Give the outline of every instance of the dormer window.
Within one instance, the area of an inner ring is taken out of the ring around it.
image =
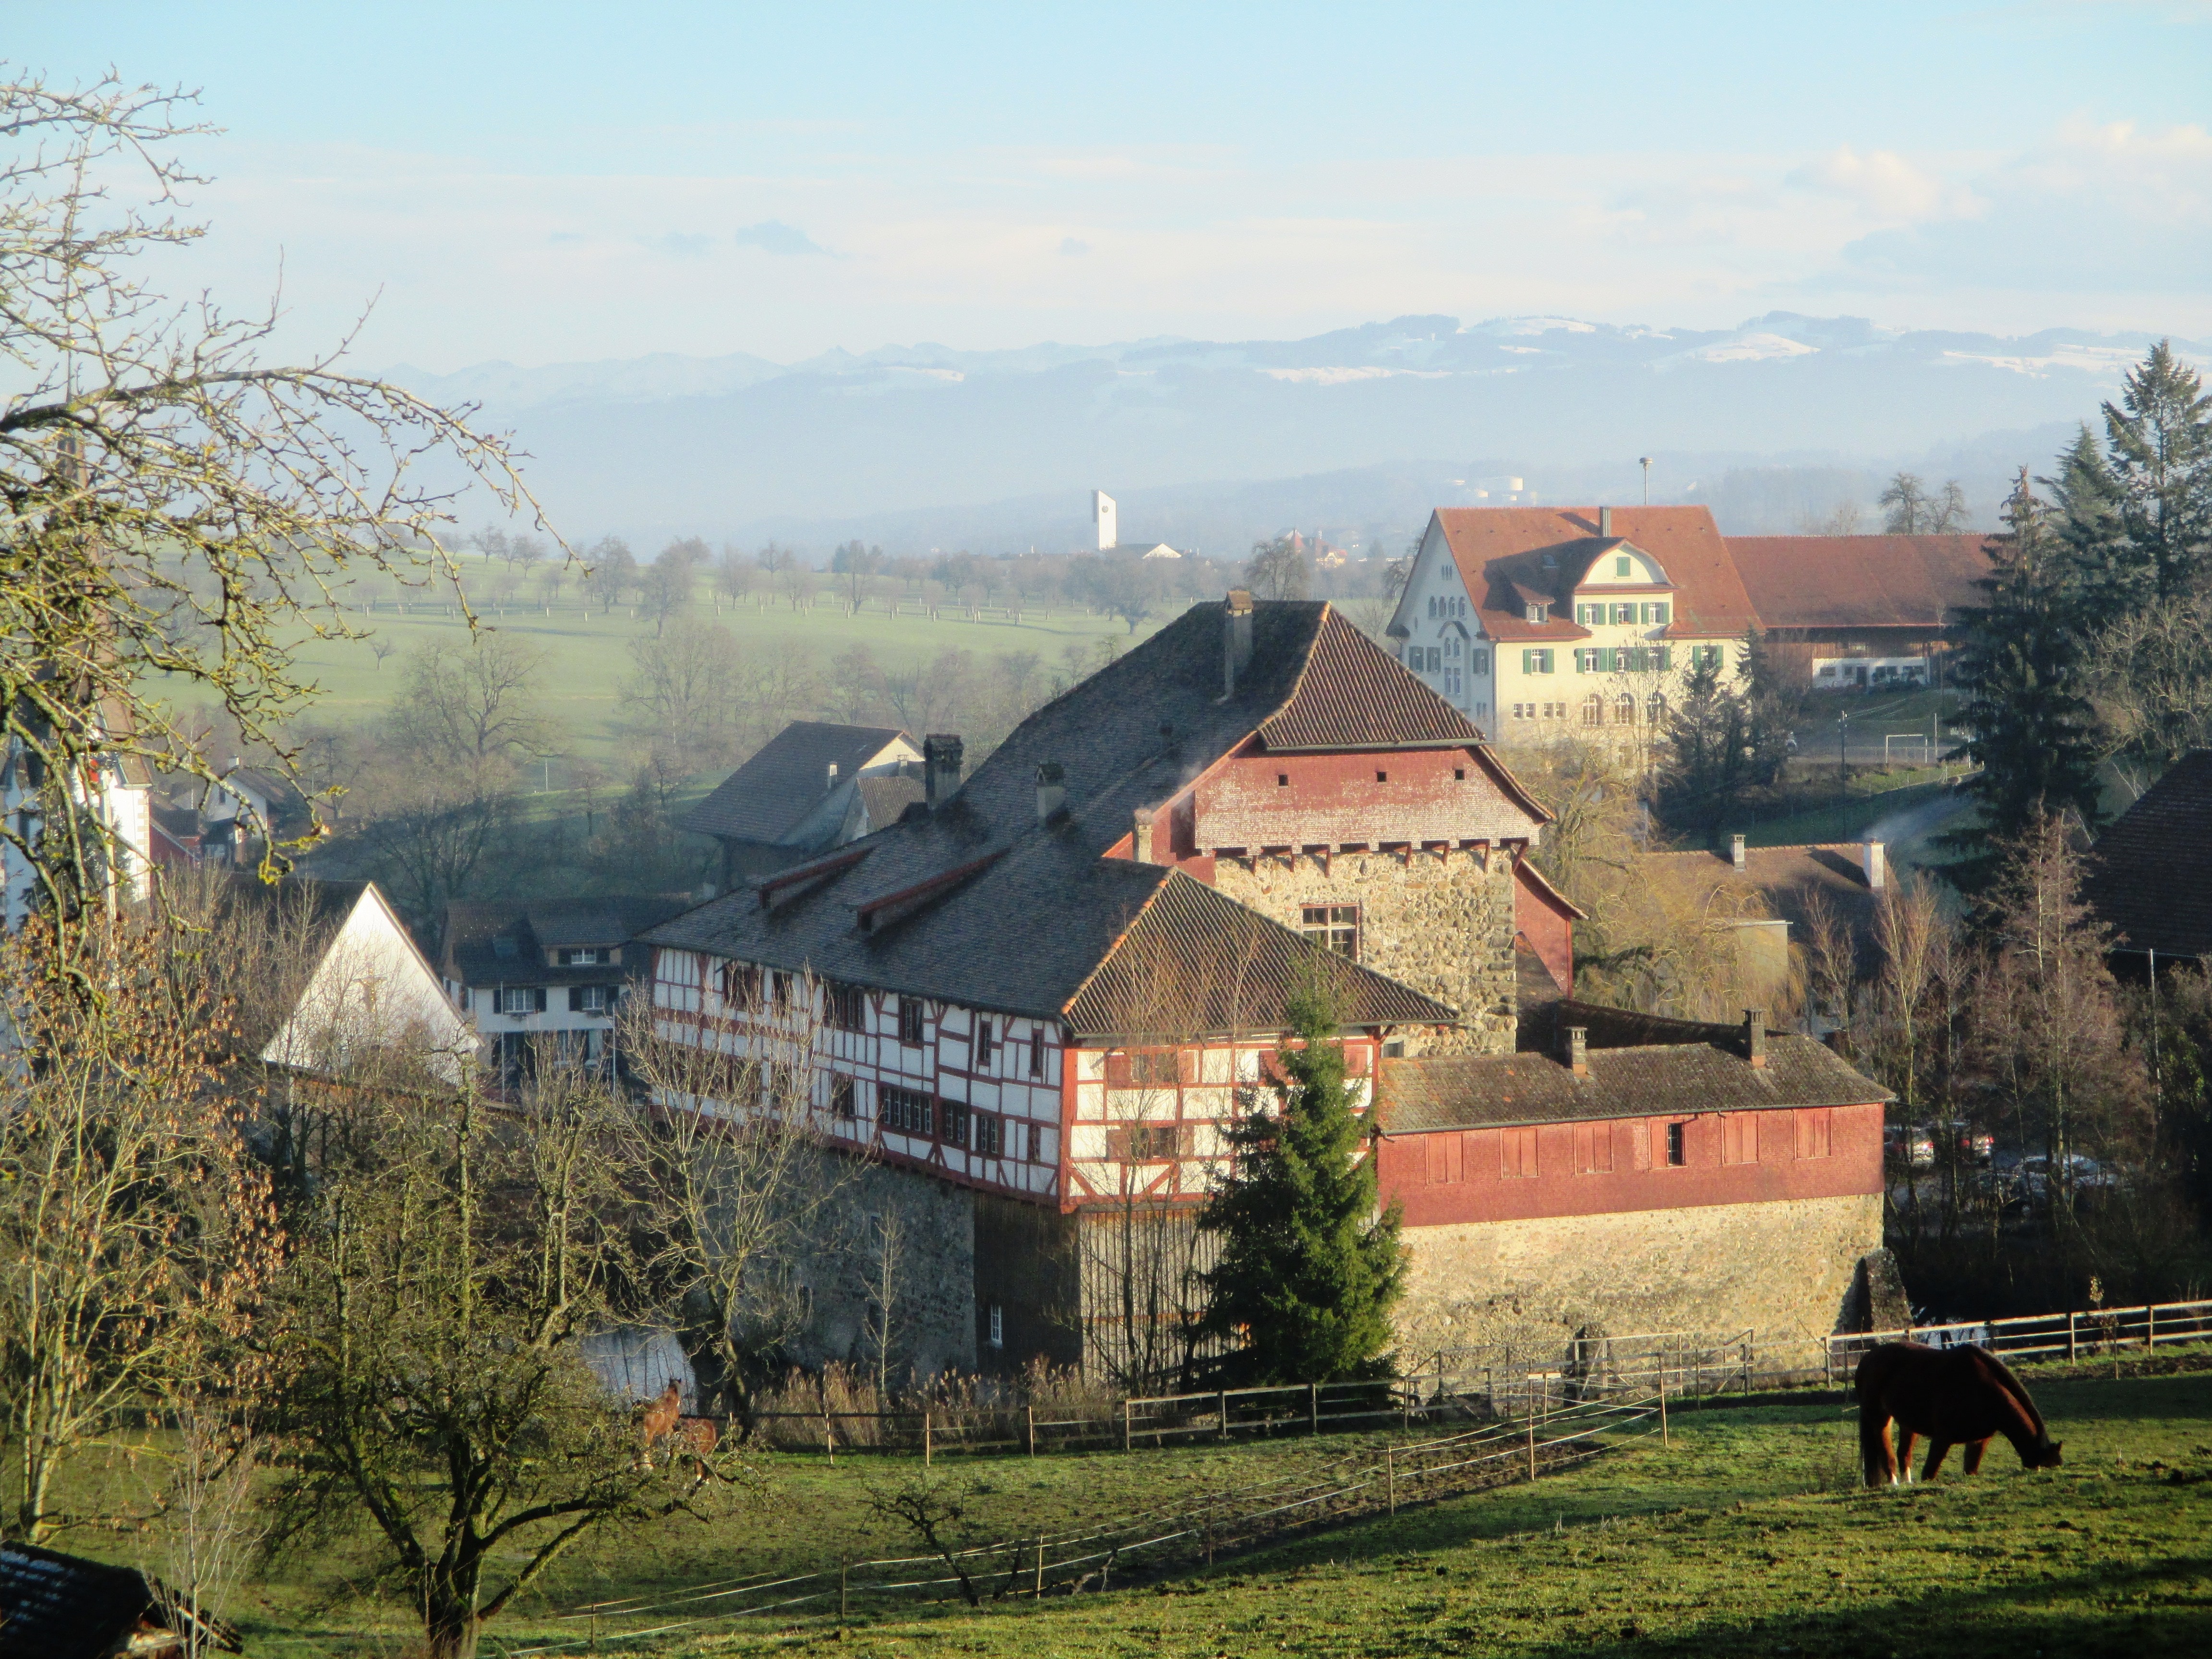
[[[1541,603],[1529,603],[1525,606],[1524,614],[1526,621],[1532,623],[1542,623],[1547,621],[1549,605]]]
[[[1616,576],[1625,578],[1632,574],[1632,560],[1627,556],[1620,556],[1616,557],[1615,568]]]

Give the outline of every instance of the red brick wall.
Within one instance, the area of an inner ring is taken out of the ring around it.
[[[1776,1109],[1746,1114],[1711,1113],[1536,1126],[1534,1176],[1508,1176],[1509,1152],[1522,1156],[1530,1130],[1492,1128],[1386,1135],[1377,1147],[1382,1200],[1398,1202],[1409,1227],[1880,1193],[1883,1108],[1872,1104],[1818,1109]],[[1825,1158],[1799,1157],[1799,1112],[1827,1112],[1829,1152]],[[1667,1126],[1684,1124],[1686,1165],[1667,1166]],[[1746,1136],[1755,1137],[1756,1162],[1734,1161],[1749,1148]],[[1456,1151],[1438,1144],[1448,1139],[1460,1142]]]
[[[1251,744],[1200,779],[1192,793],[1192,811],[1176,813],[1173,832],[1177,856],[1230,848],[1378,845],[1401,842],[1527,840],[1532,830],[1527,814],[1503,794],[1469,748],[1348,754],[1269,756]]]

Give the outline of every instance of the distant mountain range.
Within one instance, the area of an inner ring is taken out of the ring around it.
[[[1653,456],[1652,500],[1710,499],[1729,530],[1784,530],[1864,493],[1866,481],[1901,463],[1962,478],[1985,512],[2018,464],[2044,468],[2075,421],[2092,418],[2149,338],[2056,329],[2022,337],[1880,328],[1864,319],[1775,313],[1726,331],[1617,327],[1565,319],[1407,317],[1295,341],[1215,342],[1176,339],[971,352],[931,344],[832,352],[800,362],[668,355],[530,368],[488,362],[442,376],[402,366],[392,377],[441,402],[474,402],[532,453],[532,482],[570,538],[617,531],[645,545],[669,533],[792,541],[821,549],[855,533],[894,550],[1068,548],[1088,539],[1088,490],[1103,487],[1120,499],[1126,539],[1161,538],[1226,552],[1291,523],[1386,540],[1416,528],[1429,505],[1480,497],[1485,480],[1517,474],[1540,500],[1636,499],[1644,484],[1638,457]],[[1749,476],[1786,465],[1802,477],[1778,486]],[[2175,346],[2202,362],[2212,349],[2179,339]]]

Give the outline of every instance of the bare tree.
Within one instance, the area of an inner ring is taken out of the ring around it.
[[[890,1401],[896,1310],[902,1297],[904,1253],[908,1243],[902,1219],[895,1210],[887,1208],[869,1217],[865,1289],[867,1301],[865,1334],[873,1354],[876,1397],[879,1403]]]
[[[398,649],[397,643],[380,635],[370,635],[368,640],[368,645],[380,672],[385,660]]]
[[[9,526],[0,737],[62,795],[33,825],[11,814],[0,834],[38,872],[50,908],[67,918],[104,879],[106,830],[66,798],[120,753],[212,781],[213,764],[177,726],[180,686],[214,695],[251,741],[285,756],[284,720],[311,690],[294,665],[294,643],[304,632],[355,635],[345,591],[367,569],[415,584],[455,581],[456,565],[441,539],[454,487],[419,483],[415,463],[439,454],[514,512],[536,513],[502,443],[393,384],[339,371],[340,349],[300,367],[264,366],[277,312],[234,318],[207,299],[173,305],[146,283],[133,262],[191,247],[204,228],[177,217],[179,191],[198,181],[166,152],[209,131],[189,121],[181,95],[107,79],[65,88],[33,76],[0,82],[0,126],[15,149],[0,165],[0,353],[15,368],[0,419],[0,483]]]
[[[52,926],[37,918],[0,947],[0,1013],[15,1062],[0,1069],[0,1489],[5,1534],[37,1543],[64,1522],[94,1518],[54,1512],[58,1476],[95,1443],[143,1441],[145,1405],[211,1387],[274,1267],[274,1219],[266,1179],[251,1162],[217,1077],[224,1036],[222,1014],[191,981],[173,977],[157,935],[131,926],[85,931],[76,945],[103,991],[95,999],[57,969],[61,950]]]
[[[654,740],[668,745],[684,770],[727,762],[733,744],[732,722],[738,714],[739,656],[737,641],[726,626],[680,617],[655,638],[635,640],[629,649],[634,672],[620,686],[621,705]]]
[[[510,635],[488,631],[462,643],[438,643],[422,647],[409,663],[407,689],[393,715],[407,745],[436,763],[475,769],[530,757],[547,750],[552,730],[535,700],[543,679],[544,652]]]

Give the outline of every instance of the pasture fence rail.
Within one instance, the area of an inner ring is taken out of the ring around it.
[[[1447,1434],[1365,1448],[1302,1473],[1211,1492],[1084,1529],[1030,1532],[942,1553],[852,1561],[805,1574],[753,1576],[705,1582],[660,1596],[605,1600],[574,1607],[555,1621],[581,1629],[575,1636],[510,1650],[514,1658],[639,1641],[750,1616],[849,1618],[854,1610],[962,1599],[975,1602],[1107,1590],[1117,1572],[1152,1574],[1212,1564],[1218,1554],[1271,1541],[1304,1528],[1393,1512],[1402,1504],[1540,1479],[1623,1444],[1665,1431],[1667,1401],[1659,1392],[1639,1398],[1590,1397],[1547,1408],[1530,1392],[1526,1413]]]
[[[1894,1329],[1834,1335],[1827,1339],[1826,1379],[1832,1387],[1848,1382],[1859,1359],[1873,1347],[1891,1341],[1917,1341],[1939,1347],[1974,1345],[1999,1355],[2021,1358],[2075,1360],[2086,1357],[2118,1358],[2131,1350],[2152,1354],[2160,1347],[2212,1340],[2212,1301],[2200,1300],[2118,1307],[2108,1306],[1994,1319],[1908,1326]]]

